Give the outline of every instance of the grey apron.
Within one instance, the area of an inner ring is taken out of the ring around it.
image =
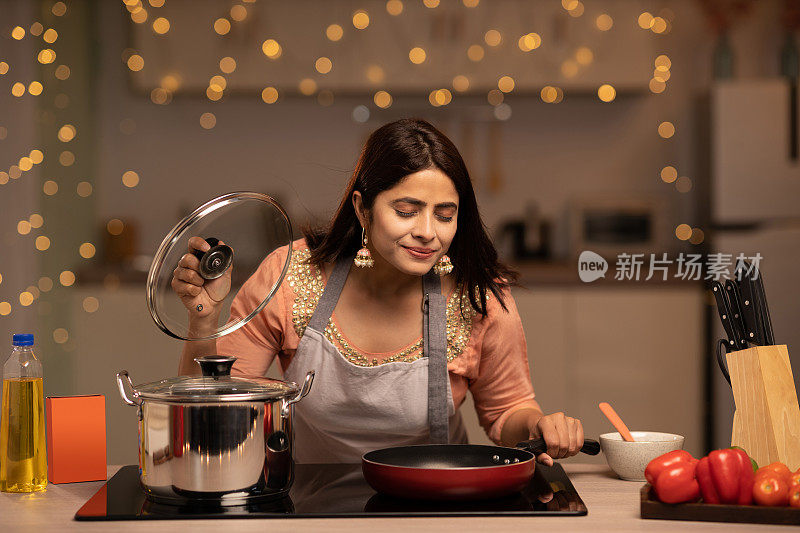
[[[360,462],[362,453],[384,447],[429,443],[466,443],[466,433],[459,413],[455,410],[447,367],[446,348],[446,298],[442,295],[440,278],[431,272],[423,277],[423,357],[413,362],[392,362],[370,367],[356,365],[347,360],[327,339],[323,333],[341,294],[352,260],[342,259],[336,263],[293,357],[284,374],[284,379],[301,383],[308,370],[314,369],[316,373],[312,392],[294,407],[294,457],[298,463]]]

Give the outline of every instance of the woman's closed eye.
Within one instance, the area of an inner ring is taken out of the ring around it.
[[[418,211],[406,211],[395,209],[396,213],[400,216],[406,218],[412,217],[416,215]],[[453,216],[447,216],[436,213],[436,217],[445,222],[449,222],[453,220]]]

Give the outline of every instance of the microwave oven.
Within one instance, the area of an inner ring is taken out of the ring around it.
[[[568,210],[568,217],[570,252],[576,258],[583,250],[591,250],[608,259],[623,253],[657,253],[670,252],[672,231],[669,226],[665,202],[659,199],[643,196],[617,195],[617,196],[584,198],[571,201]]]

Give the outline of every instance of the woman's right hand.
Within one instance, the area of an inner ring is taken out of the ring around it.
[[[182,256],[173,272],[171,286],[189,312],[191,319],[200,319],[219,316],[221,310],[222,302],[230,291],[231,281],[232,264],[221,277],[213,280],[205,280],[199,273],[200,260],[192,253],[196,250],[207,252],[211,247],[202,237],[191,237],[188,242],[188,252]],[[224,244],[221,240],[219,244]]]

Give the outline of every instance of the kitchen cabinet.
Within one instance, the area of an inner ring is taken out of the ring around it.
[[[575,285],[556,287],[541,287],[513,292],[526,334],[528,353],[536,396],[546,413],[561,411],[581,419],[587,436],[596,438],[599,434],[614,431],[596,405],[604,400],[612,404],[631,430],[649,430],[680,434],[686,436],[685,449],[698,455],[702,450],[703,357],[708,356],[703,349],[703,318],[704,292],[699,285],[680,287],[676,285],[614,288]],[[469,397],[462,409],[471,442],[489,442],[478,425]],[[579,461],[603,461],[602,456],[592,458],[581,454]]]
[[[714,223],[728,224],[795,220],[800,216],[797,201],[800,191],[800,167],[791,156],[791,122],[796,119],[791,116],[789,82],[782,78],[716,82],[712,90],[712,203]]]
[[[148,67],[130,76],[130,85],[143,93],[164,85],[164,73],[180,72],[180,91],[204,94],[209,85],[209,72],[218,72],[220,57],[231,56],[236,58],[236,71],[227,77],[226,94],[232,89],[239,93],[260,94],[266,84],[275,87],[281,96],[298,93],[298,83],[304,78],[320,89],[332,91],[338,99],[342,94],[370,95],[382,88],[394,95],[416,93],[427,106],[427,96],[432,88],[451,87],[456,74],[468,77],[470,93],[482,96],[497,85],[498,78],[507,72],[513,75],[516,93],[539,93],[542,87],[553,84],[574,95],[578,91],[593,95],[601,84],[612,83],[616,90],[646,94],[654,59],[660,52],[652,33],[626,21],[635,21],[642,12],[641,5],[624,0],[610,0],[587,8],[586,16],[570,17],[559,2],[520,2],[516,0],[491,0],[468,10],[459,2],[444,2],[435,9],[426,8],[422,2],[405,2],[402,17],[388,14],[385,0],[339,0],[331,3],[315,0],[246,4],[249,16],[233,25],[222,39],[211,31],[210,24],[224,13],[214,1],[172,0],[159,9],[159,14],[171,22],[168,39],[152,31],[151,25],[127,21],[131,47],[148,60]],[[498,31],[502,42],[480,48],[483,63],[469,59],[466,50],[483,42],[488,29]],[[612,32],[598,31],[595,20],[602,11],[617,21]],[[355,30],[351,21],[357,9],[369,13],[369,26],[362,31]],[[335,42],[326,37],[326,26],[335,23],[341,25],[342,37]],[[535,49],[525,52],[520,49],[518,39],[533,32]],[[315,61],[322,56],[332,61],[324,76],[314,71]],[[419,65],[409,61],[409,51],[418,46],[427,52]],[[572,65],[576,71],[567,74],[561,64]]]

